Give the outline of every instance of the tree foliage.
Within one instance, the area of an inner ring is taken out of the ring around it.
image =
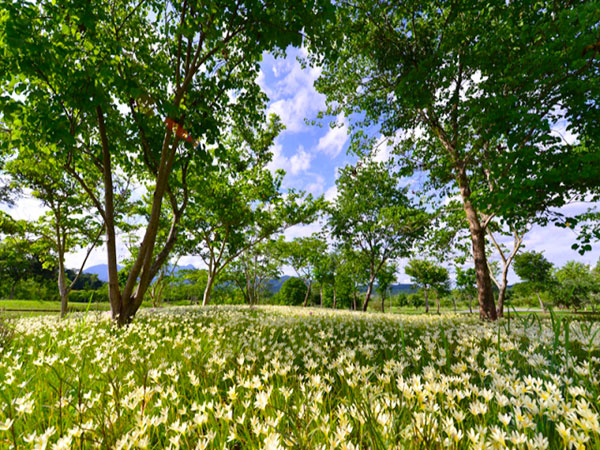
[[[468,222],[477,277],[481,318],[495,320],[496,311],[485,251],[485,232],[490,220],[495,217],[515,227],[533,221],[546,224],[552,213],[552,208],[590,193],[598,194],[597,172],[600,162],[598,122],[600,115],[600,74],[597,67],[600,52],[599,9],[597,1],[556,2],[548,0],[536,2],[494,0],[450,2],[353,0],[339,4],[337,19],[325,32],[332,38],[330,47],[314,49],[312,61],[325,67],[316,87],[328,97],[328,113],[354,117],[353,148],[359,151],[374,140],[369,127],[376,125],[394,148],[399,166],[404,173],[424,172],[429,178],[425,188],[433,190],[439,200],[459,196]],[[579,143],[568,143],[555,129],[558,122],[567,123],[567,131],[579,136]]]

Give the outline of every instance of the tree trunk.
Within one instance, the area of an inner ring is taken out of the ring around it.
[[[424,288],[423,290],[424,294],[425,306],[425,313],[429,313],[429,307],[428,294],[427,289]]]
[[[471,192],[468,179],[464,168],[460,168],[457,179],[461,194],[464,209],[469,226],[471,237],[473,255],[477,281],[480,318],[484,320],[496,321],[497,317],[491,279],[489,271],[485,249],[485,228],[481,226],[479,218],[475,209],[470,200]]]
[[[215,275],[213,271],[209,270],[208,275],[207,284],[204,291],[203,297],[203,301],[202,306],[207,306],[210,300],[211,293],[215,278]]]
[[[320,291],[320,307],[324,307],[323,306],[324,289],[323,284],[321,284]]]
[[[373,285],[375,280],[375,276],[374,274],[370,277],[364,302],[362,306],[362,311],[365,312],[367,311],[368,305],[372,292]]]
[[[61,302],[60,317],[63,318],[67,315],[68,297],[69,291],[66,285],[64,265],[64,259],[59,254],[59,261],[58,286]]]
[[[126,316],[123,307],[121,293],[119,285],[116,246],[116,235],[115,231],[113,186],[111,156],[107,138],[103,112],[100,105],[96,109],[101,140],[103,163],[102,167],[104,190],[104,217],[106,237],[109,294],[109,298],[111,306],[112,319],[117,321],[121,325],[129,322],[130,318]]]
[[[336,309],[337,305],[337,298],[335,284],[333,286],[333,309]]]
[[[542,310],[542,312],[546,312],[546,310],[545,305],[544,305],[538,290],[537,292],[536,290],[536,294]]]
[[[456,314],[457,310],[457,305],[456,300],[453,294],[451,297],[452,299],[454,311]]]
[[[352,310],[356,311],[357,309],[357,298],[356,291],[354,291],[353,294]]]
[[[385,307],[384,304],[385,300],[385,296],[386,295],[382,294],[381,299],[381,305],[382,313],[386,312],[385,311]]]
[[[310,282],[308,283],[307,284],[307,288],[304,301],[303,303],[303,307],[305,307],[308,305],[308,301],[311,290],[311,287],[312,283]]]

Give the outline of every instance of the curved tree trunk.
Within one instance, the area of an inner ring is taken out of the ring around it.
[[[368,284],[367,291],[365,297],[365,299],[362,306],[362,311],[365,312],[367,311],[370,298],[372,294],[373,285],[375,280],[375,274],[373,274],[370,278]]]
[[[536,291],[536,294],[541,308],[542,312],[546,312],[546,309],[544,304],[539,293],[539,291]]]
[[[485,240],[486,230],[481,224],[477,212],[470,200],[471,190],[464,165],[458,168],[457,180],[463,202],[463,206],[469,225],[472,245],[472,249],[477,281],[480,318],[484,320],[496,321],[497,317],[491,279],[485,249]]]
[[[308,301],[311,290],[312,283],[310,282],[307,283],[307,288],[304,301],[303,303],[303,307],[305,307],[308,305]]]
[[[203,297],[203,301],[202,306],[207,306],[210,300],[211,293],[215,278],[215,275],[213,271],[209,271],[208,275],[207,284],[204,291]]]

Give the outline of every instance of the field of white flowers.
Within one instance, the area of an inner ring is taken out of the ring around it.
[[[0,350],[0,448],[77,449],[97,448],[208,449],[352,449],[521,448],[525,449],[600,448],[600,323],[517,318],[494,325],[459,316],[396,316],[288,308],[193,307],[141,313],[130,327],[116,330],[105,316],[87,314],[59,322],[54,316],[17,320],[15,337],[8,348]]]

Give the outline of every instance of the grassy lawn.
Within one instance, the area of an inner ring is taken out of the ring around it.
[[[365,314],[313,308],[238,307],[183,307],[141,310],[131,326],[116,330],[104,314],[75,315],[61,322],[49,316],[17,319],[14,337],[0,352],[0,448],[30,448],[34,441],[40,448],[261,449],[439,449],[504,448],[537,449],[579,448],[600,449],[600,322],[534,320],[518,316],[510,322],[483,323],[468,315],[429,315]]]

